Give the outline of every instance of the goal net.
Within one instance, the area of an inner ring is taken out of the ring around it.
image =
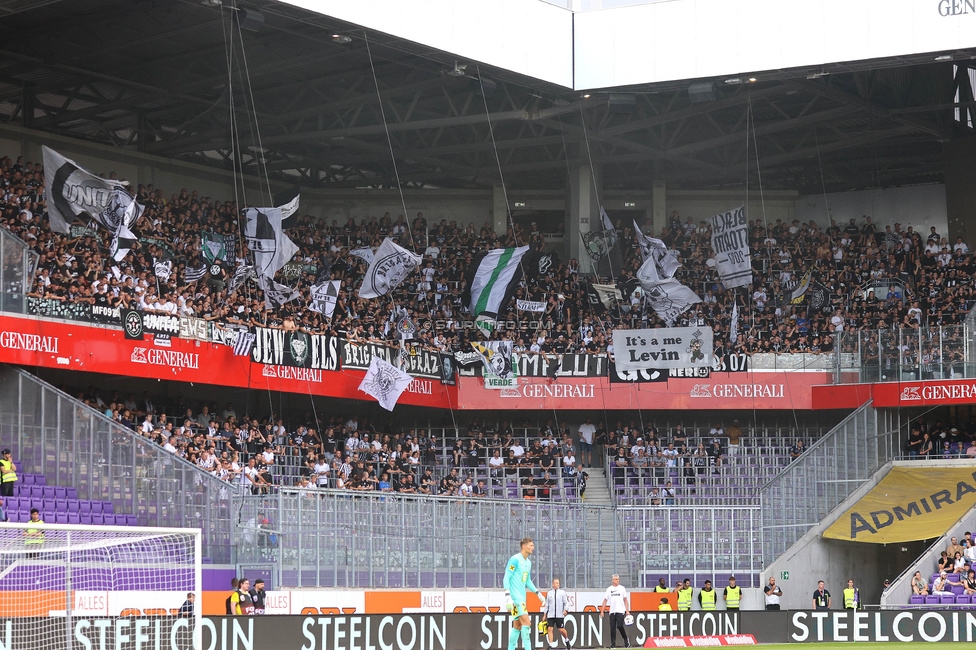
[[[7,650],[102,650],[121,648],[150,648],[154,650],[188,650],[199,647],[202,602],[201,539],[199,529],[177,529],[13,523],[0,526],[0,648]]]

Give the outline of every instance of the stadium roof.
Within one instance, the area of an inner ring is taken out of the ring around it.
[[[564,187],[568,165],[593,161],[602,166],[605,189],[647,190],[656,178],[680,189],[733,189],[757,185],[756,151],[764,189],[794,189],[806,193],[941,182],[943,144],[950,139],[973,136],[976,48],[905,56],[767,71],[755,77],[701,78],[580,91],[280,2],[256,0],[233,9],[217,0],[89,0],[83,3],[51,0],[0,0],[0,120],[77,138],[230,169],[235,159],[252,175],[264,167],[273,178],[321,188],[389,187],[396,183],[387,137],[388,128],[402,184],[419,187],[489,188],[499,180],[498,163],[509,188],[556,189]],[[228,43],[233,44],[232,73],[228,75]],[[231,114],[241,141],[231,140]],[[384,103],[380,112],[374,76]]]

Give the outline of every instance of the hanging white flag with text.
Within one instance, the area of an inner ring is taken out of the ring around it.
[[[752,281],[752,272],[748,224],[743,206],[739,208],[711,217],[712,239],[711,243],[718,273],[725,288],[732,288],[749,285]]]
[[[377,356],[373,356],[365,376],[359,387],[360,391],[364,392],[377,400],[384,409],[392,411],[401,395],[413,379],[409,374]]]

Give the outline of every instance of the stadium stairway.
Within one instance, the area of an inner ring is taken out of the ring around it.
[[[591,558],[593,564],[597,571],[597,575],[601,576],[609,584],[610,576],[616,573],[621,575],[625,580],[629,577],[630,571],[628,567],[618,565],[620,558],[625,557],[626,545],[615,548],[613,542],[606,540],[606,530],[601,526],[600,515],[594,508],[589,507],[586,514],[586,529],[587,541],[591,548],[599,549],[596,557]],[[612,498],[610,494],[605,468],[590,468],[586,470],[588,477],[584,503],[588,506],[612,507]],[[612,530],[610,538],[612,540]]]

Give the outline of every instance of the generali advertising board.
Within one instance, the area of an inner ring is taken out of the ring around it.
[[[277,363],[257,345],[252,356],[236,356],[232,346],[193,339],[147,335],[144,340],[127,340],[122,330],[39,318],[29,318],[0,315],[0,363],[219,385],[364,400],[369,399],[357,389],[364,375],[363,370],[346,368],[339,356],[343,345],[313,341],[296,349],[308,357],[308,363]],[[611,384],[608,377],[520,377],[518,387],[487,391],[478,377],[460,377],[456,387],[434,379],[417,376],[402,396],[399,403],[449,409],[474,410],[605,409],[609,410],[728,409],[813,409],[812,386],[830,383],[828,372],[747,372],[712,372],[704,377],[673,377],[661,382]]]

